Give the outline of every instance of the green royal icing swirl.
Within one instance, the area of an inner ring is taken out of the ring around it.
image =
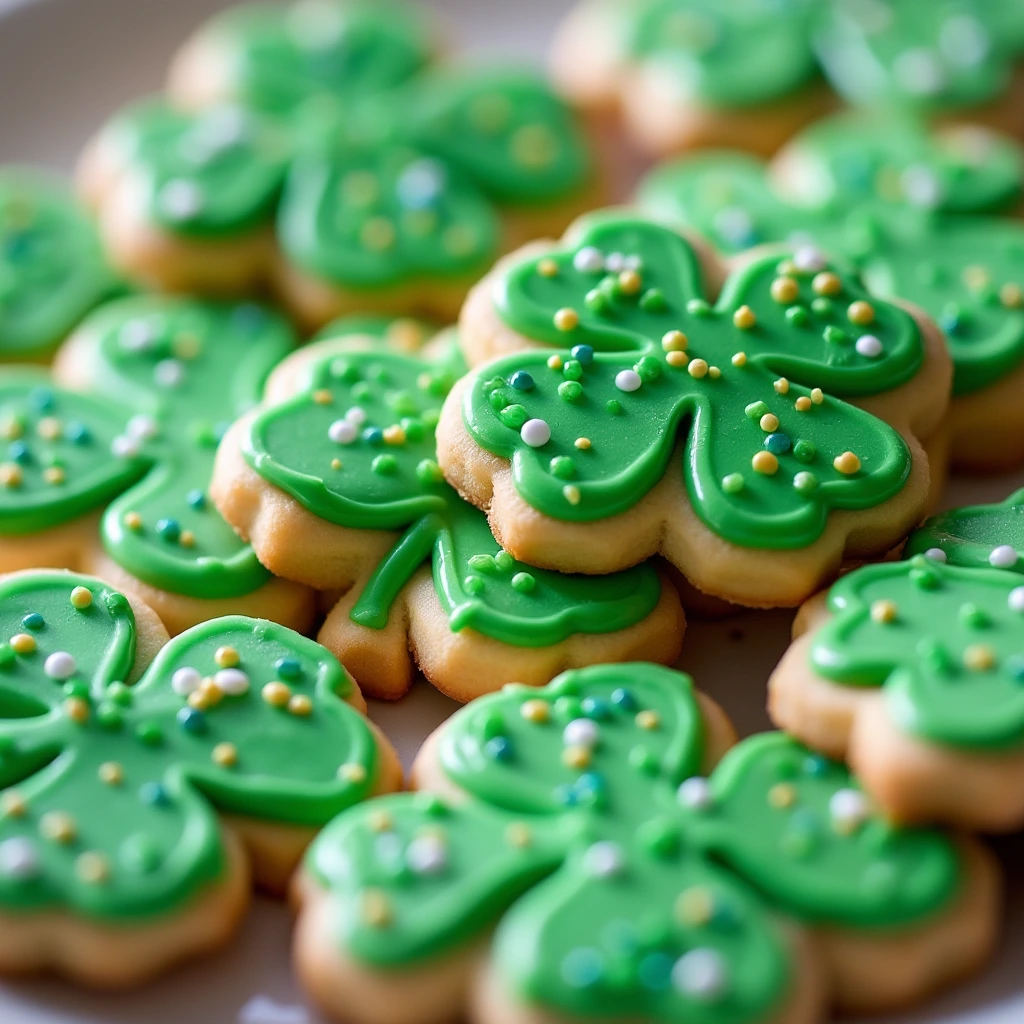
[[[866,566],[842,578],[829,592],[829,607],[835,616],[816,634],[809,657],[814,671],[829,679],[848,686],[883,687],[890,715],[901,728],[934,741],[970,748],[1018,748],[1024,740],[1024,591],[1017,573],[955,567],[918,555],[909,561]]]
[[[848,772],[778,733],[754,737],[734,748],[709,779],[699,778],[704,728],[689,678],[655,665],[597,666],[564,674],[540,691],[514,686],[471,703],[447,722],[438,752],[444,772],[469,798],[452,804],[427,792],[389,797],[342,814],[322,832],[307,854],[306,867],[329,893],[337,942],[347,955],[376,967],[392,968],[434,958],[483,936],[496,925],[490,957],[501,984],[532,1006],[572,1016],[715,1024],[762,1021],[785,1000],[794,972],[777,913],[808,923],[883,930],[917,923],[947,905],[959,886],[960,868],[953,846],[936,832],[898,829],[873,813]]]
[[[495,542],[483,514],[462,501],[444,481],[437,465],[434,432],[443,398],[464,368],[454,345],[435,362],[388,350],[346,350],[343,343],[307,371],[303,393],[264,411],[254,420],[242,442],[243,455],[256,472],[323,520],[356,529],[389,529],[405,531],[371,577],[350,616],[369,628],[384,629],[395,598],[423,562],[431,560],[436,595],[455,633],[469,627],[504,643],[522,647],[550,646],[580,632],[609,632],[635,625],[653,610],[660,597],[660,581],[649,564],[600,578],[567,575],[536,569],[516,561]],[[333,336],[361,336],[368,326],[362,317],[336,323]],[[368,325],[383,330],[379,321]]]
[[[226,869],[218,811],[290,825],[317,826],[369,793],[377,762],[375,743],[366,721],[340,699],[353,692],[352,680],[328,651],[288,629],[260,620],[232,616],[203,623],[169,642],[135,685],[125,686],[135,657],[136,624],[126,598],[97,580],[66,573],[39,571],[0,582],[0,728],[0,906],[6,914],[66,910],[87,918],[128,921],[172,912],[190,902]],[[293,702],[276,707],[261,694],[268,682],[284,683]],[[225,658],[222,648],[232,648],[238,659]]]
[[[0,361],[47,359],[60,342],[93,307],[119,289],[119,283],[106,265],[95,229],[65,186],[36,171],[5,169],[0,172]]]
[[[806,239],[855,263],[868,289],[882,298],[901,297],[921,307],[943,327],[955,368],[954,394],[965,395],[996,383],[1024,361],[1024,230],[1016,222],[971,215],[970,211],[994,208],[1019,194],[1022,178],[1020,149],[997,141],[996,150],[1007,149],[1006,173],[960,165],[945,166],[921,152],[922,164],[913,163],[914,145],[886,153],[890,138],[882,133],[879,148],[858,160],[853,152],[827,148],[838,133],[813,130],[814,144],[794,143],[802,171],[791,189],[824,204],[817,208],[792,207],[766,181],[764,163],[742,154],[709,154],[666,165],[650,176],[640,190],[641,204],[652,214],[694,227],[726,251],[738,251],[763,242]],[[858,126],[866,136],[869,122],[841,118],[835,125]],[[820,147],[830,153],[826,160],[802,156]]]
[[[1024,489],[1019,489],[1000,503],[957,508],[931,518],[907,540],[907,555],[928,553],[932,557],[953,565],[974,568],[996,568],[1024,572]]]
[[[631,508],[668,470],[679,435],[686,441],[682,467],[690,499],[702,520],[721,537],[746,547],[793,548],[810,544],[821,534],[830,508],[868,508],[898,493],[910,470],[910,455],[900,436],[884,423],[833,396],[859,396],[885,390],[912,377],[922,362],[922,342],[912,318],[898,308],[875,302],[871,326],[858,326],[850,321],[847,308],[866,297],[852,277],[833,275],[831,295],[818,294],[826,264],[803,270],[777,256],[754,261],[731,277],[714,307],[704,300],[696,255],[679,235],[648,220],[607,214],[592,217],[567,248],[514,265],[496,284],[493,300],[505,323],[531,340],[574,349],[555,356],[544,350],[526,351],[497,360],[474,372],[462,410],[469,433],[483,449],[510,460],[516,490],[531,506],[558,519],[583,522],[604,518]],[[853,472],[840,472],[833,461],[849,450],[860,460]],[[673,331],[686,332],[686,352],[670,352]],[[771,294],[781,276],[793,290],[784,301]],[[744,330],[733,321],[743,307],[757,322]]]

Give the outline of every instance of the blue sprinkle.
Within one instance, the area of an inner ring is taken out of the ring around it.
[[[583,366],[588,366],[593,362],[594,352],[592,346],[585,344],[579,344],[571,348],[570,354],[575,359]]]
[[[793,445],[791,439],[787,434],[780,432],[776,432],[767,435],[764,440],[763,444],[766,449],[773,454],[779,455],[789,451]]]
[[[165,787],[160,782],[147,782],[140,787],[139,792],[139,796],[142,802],[154,806],[166,806],[170,804],[170,797]]]
[[[827,760],[819,755],[810,755],[803,761],[803,770],[805,774],[815,777],[821,777],[827,772],[828,766]]]
[[[669,987],[671,980],[671,974],[674,962],[670,956],[662,952],[654,952],[641,959],[638,968],[638,977],[642,986],[651,991],[664,991]]]
[[[1020,655],[1015,655],[1008,658],[1005,663],[1006,668],[1010,675],[1017,681],[1024,682],[1024,656]]]
[[[287,657],[282,657],[275,662],[275,668],[278,675],[282,680],[294,680],[300,678],[302,674],[302,667],[298,659]]]
[[[604,778],[598,773],[589,772],[581,775],[576,781],[575,786],[576,790],[579,795],[597,795],[603,793],[606,787]]]
[[[180,709],[177,713],[176,718],[181,728],[190,733],[195,734],[199,734],[205,732],[207,725],[205,714],[200,710],[187,706]]]
[[[68,423],[65,429],[65,437],[71,442],[75,444],[82,445],[89,443],[93,438],[89,429],[84,423],[73,421]]]
[[[37,612],[32,612],[25,615],[22,620],[22,626],[27,629],[34,630],[40,630],[45,624],[44,616]]]
[[[512,755],[512,748],[511,744],[507,738],[503,736],[497,736],[487,741],[484,746],[484,750],[487,756],[496,761],[508,761]]]
[[[157,521],[156,526],[156,531],[161,538],[169,542],[174,543],[180,539],[181,529],[179,522],[172,518],[164,518]]]
[[[8,450],[8,458],[21,464],[26,464],[31,461],[31,452],[28,445],[22,441],[15,441],[10,444]]]
[[[572,950],[566,955],[562,962],[561,974],[565,982],[572,988],[589,988],[599,982],[604,972],[604,962],[600,953],[597,949],[580,947]]]
[[[586,717],[597,720],[604,720],[608,718],[611,710],[607,702],[601,698],[591,697],[586,697],[581,702],[581,710]]]
[[[634,711],[637,707],[637,702],[631,691],[625,688],[617,688],[611,695],[612,702],[618,707],[625,711]]]
[[[798,808],[791,813],[789,820],[790,827],[795,831],[805,834],[813,835],[820,831],[820,822],[816,813],[812,810],[808,808]]]
[[[44,413],[52,412],[55,402],[54,395],[51,389],[42,387],[32,389],[28,396],[29,402],[36,411]]]
[[[557,803],[563,806],[570,807],[576,806],[578,799],[577,793],[572,785],[563,784],[556,787],[554,791],[554,798]]]
[[[379,427],[374,426],[363,429],[362,438],[367,442],[373,444],[378,444],[382,442],[383,438],[383,430]]]
[[[517,390],[524,391],[529,391],[533,389],[534,385],[534,380],[531,374],[525,371],[520,370],[514,372],[509,379],[509,384]]]
[[[186,493],[186,502],[193,510],[204,510],[206,503],[206,497],[203,491],[199,489],[192,489]]]
[[[233,312],[232,319],[237,327],[254,333],[262,328],[267,323],[267,312],[261,307],[252,303],[245,303],[237,306]]]

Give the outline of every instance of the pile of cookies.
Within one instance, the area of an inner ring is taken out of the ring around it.
[[[1024,829],[1024,496],[938,514],[948,468],[987,474],[1024,465],[1024,176],[1024,8],[1010,0],[585,0],[553,43],[552,73],[462,64],[422,8],[359,0],[301,0],[230,9],[202,26],[174,60],[166,91],[117,113],[82,154],[75,190],[33,171],[0,173],[0,808],[0,972],[53,972],[90,987],[134,986],[223,944],[238,930],[254,885],[296,901],[295,973],[324,1011],[357,1024],[575,1024],[587,1020],[705,1024],[801,1024],[906,1005],[978,970],[994,950],[1003,902],[998,862],[972,835]],[[690,615],[797,607],[793,642],[766,687],[774,731],[739,740],[723,711],[674,665]],[[465,705],[426,741],[407,779],[388,739],[366,716],[365,697],[400,700],[419,676]],[[614,208],[615,150],[671,155]]]

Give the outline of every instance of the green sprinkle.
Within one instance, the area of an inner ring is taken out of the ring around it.
[[[372,460],[371,465],[372,471],[380,475],[394,475],[398,470],[398,462],[395,456],[390,454],[382,454],[377,456]]]
[[[812,462],[816,456],[816,447],[811,441],[805,440],[801,440],[796,442],[793,448],[794,457],[799,461],[806,464]]]
[[[610,415],[617,416],[623,412],[622,406],[618,400],[612,399],[607,402],[605,408]]]
[[[528,421],[529,415],[526,409],[520,404],[512,404],[505,407],[499,411],[499,418],[503,424],[513,429],[518,430]]]
[[[133,696],[130,689],[122,682],[116,681],[109,684],[105,692],[105,698],[113,702],[122,707],[130,707],[133,702]]]
[[[72,680],[64,683],[62,689],[65,697],[81,699],[90,702],[90,697],[89,686],[83,680]]]
[[[764,401],[757,401],[747,405],[744,411],[746,416],[750,419],[758,422],[763,416],[769,412],[769,408]]]
[[[609,299],[599,286],[587,292],[584,298],[584,304],[586,308],[598,314],[603,313],[609,308]]]
[[[500,550],[494,557],[495,564],[500,571],[506,572],[512,569],[515,564],[515,559],[506,550]]]
[[[16,661],[16,657],[15,653],[8,643],[2,643],[0,646],[0,669],[6,669],[12,667]]]
[[[404,417],[400,421],[402,428],[405,432],[407,440],[411,442],[417,442],[423,440],[425,433],[425,428],[421,420],[409,417]]]
[[[690,299],[686,305],[686,309],[689,314],[696,317],[706,317],[710,315],[712,311],[710,304],[706,300],[700,299]]]
[[[360,378],[360,372],[358,366],[346,359],[338,358],[332,361],[330,368],[331,375],[338,379],[350,384],[357,382]]]
[[[581,379],[583,375],[583,368],[581,363],[575,359],[571,359],[566,361],[563,367],[562,372],[566,380],[577,381]]]
[[[918,568],[912,569],[910,573],[910,579],[917,587],[923,590],[935,590],[939,588],[941,582],[937,574],[929,568]]]
[[[495,412],[499,412],[514,402],[512,394],[503,388],[492,390],[488,395],[488,402],[490,406]]]
[[[810,321],[810,314],[806,307],[802,305],[794,305],[786,309],[785,317],[788,323],[795,327],[802,327],[807,325]]]
[[[424,425],[425,429],[432,430],[437,426],[440,416],[440,409],[436,408],[431,408],[424,411],[421,415],[421,419]]]
[[[471,556],[468,560],[468,564],[471,569],[481,572],[492,574],[496,573],[498,569],[494,556],[487,554],[479,554]]]
[[[391,394],[388,399],[388,403],[398,416],[413,416],[417,411],[417,405],[411,394],[407,391],[402,390]]]
[[[479,575],[467,575],[464,579],[463,584],[464,588],[469,595],[478,595],[483,591],[485,584],[484,580]]]
[[[115,730],[120,728],[123,724],[123,710],[115,704],[110,702],[102,702],[96,709],[96,718],[101,727],[110,730]]]
[[[440,483],[443,479],[443,475],[437,462],[432,459],[423,459],[417,464],[415,472],[417,478],[420,483],[427,485]]]
[[[665,310],[668,304],[662,291],[657,288],[649,288],[641,297],[639,301],[639,305],[642,310],[646,312],[660,312]]]
[[[373,392],[369,384],[362,382],[352,387],[351,392],[353,398],[358,401],[364,401],[372,396]]]
[[[932,638],[924,638],[917,644],[916,653],[937,675],[951,675],[954,671],[956,666],[950,654],[940,642]]]
[[[736,494],[742,491],[744,487],[744,477],[739,473],[731,473],[723,478],[721,483],[724,492],[728,494]]]
[[[646,383],[657,379],[662,375],[662,365],[659,359],[653,356],[644,356],[633,368]]]
[[[564,456],[558,456],[550,460],[550,470],[557,478],[565,480],[572,479],[575,475],[575,466],[571,458]]]
[[[493,710],[484,714],[479,726],[480,733],[483,739],[489,740],[506,734],[506,725],[503,714],[495,710]]]
[[[826,343],[833,344],[841,344],[848,340],[846,332],[834,325],[829,325],[824,328],[823,337]]]
[[[796,474],[793,479],[793,485],[796,490],[802,494],[810,494],[818,487],[818,481],[815,475],[807,471],[801,471]]]
[[[513,589],[520,593],[529,593],[536,587],[536,580],[530,573],[524,572],[519,572],[512,577],[511,581],[511,585]]]
[[[567,380],[558,385],[558,394],[565,402],[573,402],[579,399],[583,392],[583,387],[577,380]]]
[[[990,623],[989,617],[984,610],[974,603],[966,603],[960,607],[959,613],[960,618],[964,625],[973,629],[979,629],[987,627]]]
[[[136,737],[146,746],[154,746],[158,745],[162,742],[163,738],[162,730],[158,724],[150,721],[140,723],[136,728],[135,733]]]
[[[834,304],[831,299],[824,296],[820,296],[812,300],[811,307],[812,311],[817,314],[822,316],[826,316],[834,312]]]

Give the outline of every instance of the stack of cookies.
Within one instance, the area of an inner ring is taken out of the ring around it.
[[[980,968],[995,948],[1003,901],[999,864],[975,833],[1024,830],[1024,496],[940,513],[948,472],[1019,472],[1024,462],[1024,227],[1012,217],[1024,197],[1024,10],[1011,0],[588,0],[568,17],[552,47],[553,86],[534,70],[459,64],[424,10],[358,0],[306,0],[230,9],[201,27],[175,58],[166,90],[115,115],[82,154],[76,189],[24,170],[0,174],[0,621],[0,967],[4,973],[47,971],[99,988],[139,985],[230,940],[256,886],[295,898],[294,972],[323,1011],[354,1024],[627,1024],[806,1024],[913,1003]],[[691,617],[797,607],[793,642],[770,679],[749,680],[743,697],[782,729],[739,740],[724,711],[675,665]],[[401,700],[420,677],[464,706],[425,741],[408,775],[363,699]],[[625,196],[612,150],[670,156]]]

